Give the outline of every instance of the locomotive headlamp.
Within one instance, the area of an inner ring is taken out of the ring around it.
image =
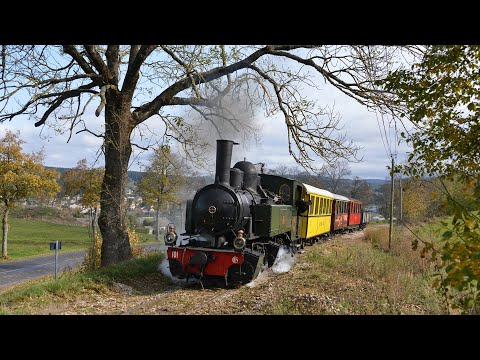
[[[173,244],[176,240],[177,239],[177,235],[174,233],[169,232],[171,233],[166,233],[164,239],[166,244],[169,245]]]
[[[171,245],[177,241],[178,236],[175,231],[175,226],[173,223],[169,223],[167,229],[168,227],[168,231],[165,235],[164,238],[165,242],[167,245]]]
[[[233,243],[234,248],[237,250],[241,250],[245,247],[246,243],[246,241],[244,237],[243,236],[244,233],[243,230],[239,230],[237,233],[237,235]]]

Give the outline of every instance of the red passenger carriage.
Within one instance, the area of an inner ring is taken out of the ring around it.
[[[349,200],[347,197],[336,194],[333,194],[333,198],[334,198],[332,207],[331,230],[332,233],[341,232],[347,229],[348,223],[348,208]]]
[[[359,201],[354,199],[350,198],[349,204],[348,219],[348,226],[347,224],[348,229],[355,229],[360,227],[361,221],[361,215],[363,210],[362,207],[362,202]]]

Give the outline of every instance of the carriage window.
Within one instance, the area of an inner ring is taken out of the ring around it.
[[[319,213],[319,198],[317,197],[315,197],[315,215],[318,215]]]
[[[311,215],[313,214],[313,210],[314,198],[313,196],[309,195],[308,199],[312,202],[312,205],[309,206],[308,214]]]

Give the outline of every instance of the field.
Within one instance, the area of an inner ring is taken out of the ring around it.
[[[9,217],[8,252],[9,260],[16,260],[27,257],[47,255],[51,255],[53,252],[49,250],[49,242],[57,240],[62,242],[62,252],[85,250],[90,242],[89,230],[87,226],[72,224],[60,223],[51,223],[49,219],[43,220],[27,218],[19,218],[15,216]],[[138,233],[140,239],[140,243],[148,243],[154,241],[154,236],[149,234],[144,234]]]

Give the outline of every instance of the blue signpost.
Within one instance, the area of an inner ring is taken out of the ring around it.
[[[53,242],[50,242],[50,250],[55,250],[55,281],[57,281],[57,272],[58,266],[57,268],[58,260],[58,250],[62,249],[61,248],[61,241],[57,241]]]

